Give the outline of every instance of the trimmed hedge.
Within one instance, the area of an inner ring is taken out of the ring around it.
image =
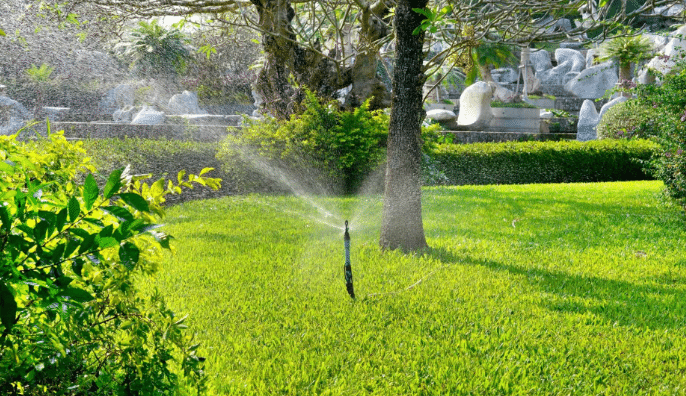
[[[235,192],[230,184],[225,182],[228,178],[227,174],[221,170],[221,163],[216,159],[217,143],[173,140],[153,140],[127,137],[123,139],[93,139],[83,140],[83,146],[99,174],[104,178],[113,170],[131,164],[132,174],[143,174],[152,173],[152,181],[162,177],[175,178],[179,171],[186,170],[187,174],[198,174],[203,168],[210,167],[215,168],[205,176],[223,179],[222,187],[216,191],[200,187],[186,192],[180,196],[176,195],[167,197],[167,202],[231,195]]]
[[[642,180],[652,179],[643,171],[641,161],[648,160],[659,146],[653,142],[645,140],[602,140],[586,142],[569,141],[486,143],[463,145],[440,145],[430,154],[436,167],[447,177],[441,184],[457,185],[480,184],[514,184],[592,182]]]

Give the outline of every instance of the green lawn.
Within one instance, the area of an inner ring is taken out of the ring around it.
[[[289,394],[293,395],[536,394],[681,394],[686,393],[686,222],[679,209],[659,203],[661,185],[658,181],[590,184],[440,187],[424,189],[424,226],[431,250],[420,256],[378,250],[381,197],[316,199],[329,215],[297,197],[243,196],[187,203],[169,209],[165,230],[175,236],[176,251],[152,283],[167,295],[171,308],[190,315],[188,322],[203,344],[212,394]],[[358,301],[353,302],[344,290],[342,230],[323,223],[341,226],[345,218],[351,220],[352,264]]]

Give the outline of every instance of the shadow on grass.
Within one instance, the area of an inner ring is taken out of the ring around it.
[[[591,313],[613,324],[640,328],[657,329],[677,328],[686,325],[686,291],[678,289],[684,282],[683,278],[671,278],[658,280],[659,285],[641,285],[620,280],[608,279],[591,276],[577,275],[537,268],[528,268],[487,260],[478,260],[465,256],[461,257],[443,248],[431,248],[426,253],[445,264],[454,265],[470,265],[486,267],[494,271],[504,271],[524,278],[531,284],[546,292],[541,297],[541,305],[552,311],[575,314]]]

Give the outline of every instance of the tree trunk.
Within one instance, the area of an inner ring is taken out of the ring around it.
[[[395,10],[396,48],[396,63],[393,75],[393,86],[390,124],[387,151],[387,165],[380,246],[384,249],[395,249],[400,248],[406,251],[418,250],[427,247],[422,221],[421,204],[421,122],[424,114],[422,107],[422,88],[426,78],[423,72],[423,55],[424,31],[414,36],[412,33],[425,17],[411,9],[426,7],[428,0],[399,0]]]

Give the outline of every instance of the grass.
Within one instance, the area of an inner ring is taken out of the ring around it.
[[[420,256],[378,251],[381,197],[321,198],[322,211],[295,197],[241,196],[186,203],[169,209],[165,230],[175,236],[177,250],[151,284],[167,295],[171,308],[190,315],[188,322],[203,344],[212,394],[379,395],[517,394],[521,395],[594,394],[682,394],[686,388],[686,246],[686,221],[678,209],[660,204],[656,198],[663,185],[654,182],[440,187],[424,190],[424,226],[431,249]],[[322,223],[341,226],[344,218],[351,219],[352,265],[358,301],[352,302],[344,289],[342,230]]]

